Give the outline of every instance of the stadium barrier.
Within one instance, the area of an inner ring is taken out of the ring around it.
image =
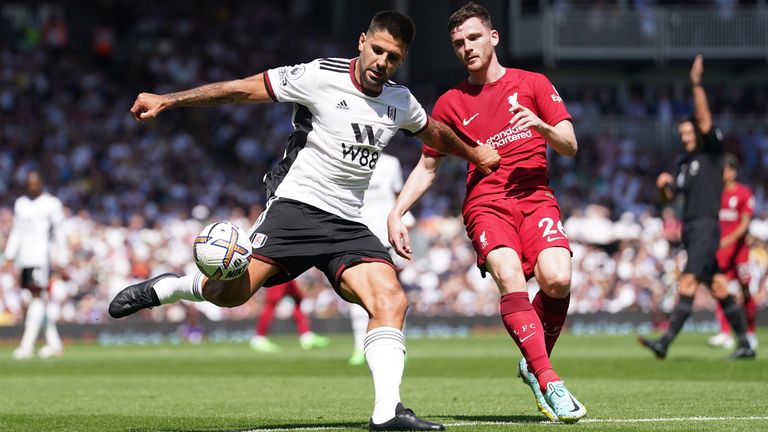
[[[125,321],[100,324],[63,324],[58,327],[62,338],[68,342],[96,343],[102,345],[154,345],[168,343],[181,343],[186,340],[189,329],[184,323],[156,322],[137,319],[130,319]],[[447,317],[409,317],[405,331],[407,338],[459,338],[505,331],[498,316]],[[570,332],[577,335],[592,334],[606,334],[629,335],[647,333],[653,330],[652,315],[644,312],[629,312],[620,314],[598,313],[569,316],[566,326]],[[213,342],[247,342],[253,335],[253,319],[215,322],[201,319],[197,327],[206,340]],[[313,330],[322,334],[338,334],[351,332],[349,318],[313,319]],[[686,324],[684,331],[693,332],[715,332],[718,328],[711,311],[697,311]],[[7,345],[17,342],[23,330],[21,326],[0,327],[0,343]],[[269,334],[295,334],[294,323],[289,320],[276,320],[272,326]],[[760,325],[768,325],[768,314],[759,314]]]

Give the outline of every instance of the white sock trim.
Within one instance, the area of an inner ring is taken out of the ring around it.
[[[372,349],[382,346],[391,346],[405,352],[406,350],[404,340],[404,336],[401,330],[393,327],[377,327],[367,333],[364,339],[364,350],[366,353]]]
[[[181,300],[187,300],[197,302],[205,301],[202,294],[203,274],[199,271],[194,274],[180,277],[165,277],[155,282],[153,288],[159,299],[162,304],[168,304],[177,302]]]

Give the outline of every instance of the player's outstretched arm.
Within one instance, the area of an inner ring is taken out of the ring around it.
[[[700,131],[705,135],[709,133],[712,127],[712,117],[708,102],[707,96],[705,91],[701,84],[703,72],[703,59],[702,55],[697,55],[693,63],[690,74],[694,103],[694,115]]]
[[[430,117],[426,128],[416,136],[426,144],[426,145],[444,154],[452,154],[462,158],[477,166],[478,170],[485,175],[490,174],[498,168],[501,159],[496,150],[489,146],[485,145],[481,145],[473,147],[468,145],[463,141],[445,124]]]
[[[147,120],[153,118],[163,111],[174,107],[195,106],[205,106],[238,103],[256,103],[271,102],[272,100],[267,91],[263,72],[256,75],[242,79],[213,83],[187,90],[163,95],[148,93],[140,93],[130,111],[137,121]]]
[[[396,253],[402,257],[410,260],[412,252],[407,228],[402,220],[403,215],[418,201],[434,182],[437,170],[443,159],[442,157],[435,157],[422,154],[420,159],[413,171],[410,174],[398,196],[393,208],[389,214],[387,222],[389,240]]]

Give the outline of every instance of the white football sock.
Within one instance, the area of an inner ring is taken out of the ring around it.
[[[205,301],[202,295],[202,287],[204,275],[198,271],[193,274],[180,277],[165,277],[155,282],[153,287],[162,305],[176,302],[180,300],[187,300],[197,302]]]
[[[45,317],[45,306],[44,301],[40,298],[33,298],[30,303],[26,312],[25,327],[19,348],[20,348],[26,351],[32,351],[36,340],[38,336],[40,328]]]
[[[368,332],[365,337],[364,346],[366,359],[373,378],[374,390],[374,410],[371,418],[373,423],[380,424],[394,418],[396,405],[400,402],[399,388],[402,378],[404,367],[404,358],[405,352],[404,337],[402,331],[393,327],[378,327]]]
[[[363,307],[356,304],[350,304],[350,316],[354,341],[354,345],[355,351],[362,351],[364,346],[364,339],[366,334],[369,321],[369,316],[367,312]]]
[[[62,343],[57,328],[56,324],[59,318],[60,312],[60,306],[56,303],[52,301],[49,301],[46,308],[46,329],[45,333],[46,345],[52,348],[57,349],[62,348]]]

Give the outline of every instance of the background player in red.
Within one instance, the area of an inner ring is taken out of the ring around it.
[[[500,311],[505,326],[525,357],[518,366],[520,376],[533,390],[540,411],[553,421],[576,422],[587,413],[585,407],[572,397],[552,367],[549,357],[566,318],[571,280],[571,253],[567,237],[563,229],[559,207],[553,191],[548,185],[546,143],[563,156],[575,156],[577,144],[570,116],[556,90],[544,75],[501,66],[494,50],[500,35],[492,27],[489,14],[481,5],[469,3],[450,16],[448,27],[454,51],[469,73],[469,77],[441,96],[436,103],[432,113],[433,117],[450,126],[465,142],[491,146],[502,156],[500,168],[489,176],[482,176],[472,164],[468,165],[467,190],[463,211],[467,231],[478,257],[477,264],[484,276],[487,271],[493,276],[501,293]],[[433,181],[442,155],[425,147],[421,159],[409,177],[388,220],[390,242],[400,255],[410,259],[411,250],[407,231],[400,218],[423,194]],[[527,292],[527,280],[535,276],[541,288],[531,305]]]
[[[266,337],[274,317],[276,307],[281,300],[286,297],[292,298],[294,302],[293,316],[300,339],[300,346],[306,350],[327,347],[330,343],[329,338],[312,333],[309,319],[300,307],[304,297],[295,279],[266,289],[264,307],[256,322],[255,333],[250,342],[250,346],[254,351],[266,353],[274,353],[282,351],[279,346]]]
[[[757,307],[749,291],[750,276],[748,267],[749,249],[746,240],[749,224],[754,213],[754,196],[748,187],[736,181],[738,173],[739,161],[733,154],[726,154],[724,160],[724,167],[723,176],[724,186],[719,213],[719,222],[721,233],[721,238],[717,256],[718,266],[728,281],[737,280],[740,286],[743,297],[743,305],[747,323],[747,335],[752,349],[756,349],[757,343],[755,332]],[[719,303],[715,312],[720,325],[720,333],[710,338],[710,344],[714,346],[722,346],[730,349],[735,346],[735,342],[731,335],[731,327]]]

